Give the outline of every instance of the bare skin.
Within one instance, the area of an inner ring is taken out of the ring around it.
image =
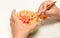
[[[37,26],[38,28],[38,22],[37,22],[31,26],[28,26],[24,24],[24,26],[22,22],[18,20],[16,16],[15,17],[16,10],[13,10],[12,13],[10,21],[12,32],[13,37],[11,38],[28,38],[28,36],[31,31],[32,30],[36,28]],[[55,6],[57,5],[55,5],[50,9],[45,11],[45,10],[47,7],[49,5],[54,2],[51,1],[47,1],[43,3],[42,3],[39,9],[38,14],[40,14],[46,12],[44,13],[50,17],[55,17],[56,19],[60,19],[60,9]],[[43,7],[44,7],[44,8],[43,9]]]
[[[60,9],[55,5],[51,7],[49,10],[46,10],[46,9],[48,5],[51,5],[53,2],[52,1],[46,1],[41,4],[38,11],[38,16],[39,14],[43,14],[43,13],[46,14],[47,16],[52,17],[52,18],[60,20]],[[46,10],[46,11],[45,10]]]
[[[18,20],[16,16],[15,17],[16,10],[13,10],[12,13],[10,20],[11,27],[12,31],[13,38],[27,38],[30,32],[38,26],[38,22],[36,22],[36,23],[32,25],[28,25],[28,26],[22,23],[22,21]]]

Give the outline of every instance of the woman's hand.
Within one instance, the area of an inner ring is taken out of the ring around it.
[[[60,11],[59,7],[58,9],[56,5],[52,6],[49,10],[46,10],[47,6],[51,5],[53,2],[54,1],[47,1],[43,2],[40,6],[38,11],[38,15],[45,14],[50,17],[56,18],[54,19],[60,18]]]
[[[27,38],[30,32],[38,26],[38,22],[37,22],[34,24],[30,26],[29,24],[28,26],[22,23],[22,21],[18,20],[19,19],[15,16],[16,10],[13,10],[12,13],[10,20],[10,23],[12,31],[13,38]]]

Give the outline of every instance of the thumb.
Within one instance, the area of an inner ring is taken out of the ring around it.
[[[30,31],[34,30],[35,28],[39,26],[39,23],[37,22],[31,26],[30,25],[30,29],[29,27]]]

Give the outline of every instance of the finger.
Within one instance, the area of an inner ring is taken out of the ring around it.
[[[39,26],[39,23],[37,22],[31,26],[30,25],[30,29],[29,27],[30,31],[34,30],[35,28]]]
[[[12,19],[11,18],[10,23],[11,28],[14,28],[14,23]]]
[[[10,21],[11,21],[15,22],[13,18],[12,17],[11,15]]]
[[[15,16],[16,10],[13,10],[12,13],[12,18],[15,22],[19,22],[19,21],[16,15]]]
[[[13,19],[15,16],[16,11],[15,8],[12,12],[11,16],[12,16]]]
[[[14,22],[11,18],[10,20],[10,24],[14,24]]]
[[[13,21],[13,12],[15,12],[15,10],[14,8],[11,14],[10,20],[10,22],[12,18]]]
[[[37,21],[36,23],[30,26],[26,27],[26,31],[25,29],[26,32],[30,32],[35,29],[35,28],[39,26],[39,23]]]
[[[38,11],[38,15],[40,15],[41,14],[43,9],[43,4],[45,3],[42,3],[39,8]]]
[[[11,18],[16,12],[16,10],[14,8],[11,15]]]
[[[46,1],[43,5],[44,9],[43,7],[43,12],[45,12],[51,4],[55,3],[51,1]]]
[[[54,2],[50,1],[46,1],[44,2],[43,2],[40,6],[38,10],[38,16],[41,14],[45,13],[46,8],[51,4]]]
[[[44,3],[43,6],[43,12],[45,12],[48,4],[46,3]]]
[[[13,9],[11,16],[10,20],[11,18],[14,22],[14,20],[13,16],[16,11],[17,10]]]

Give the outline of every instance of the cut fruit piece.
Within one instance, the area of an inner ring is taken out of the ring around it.
[[[39,16],[39,18],[45,20],[47,17],[48,19],[48,16],[44,14],[43,14]]]

